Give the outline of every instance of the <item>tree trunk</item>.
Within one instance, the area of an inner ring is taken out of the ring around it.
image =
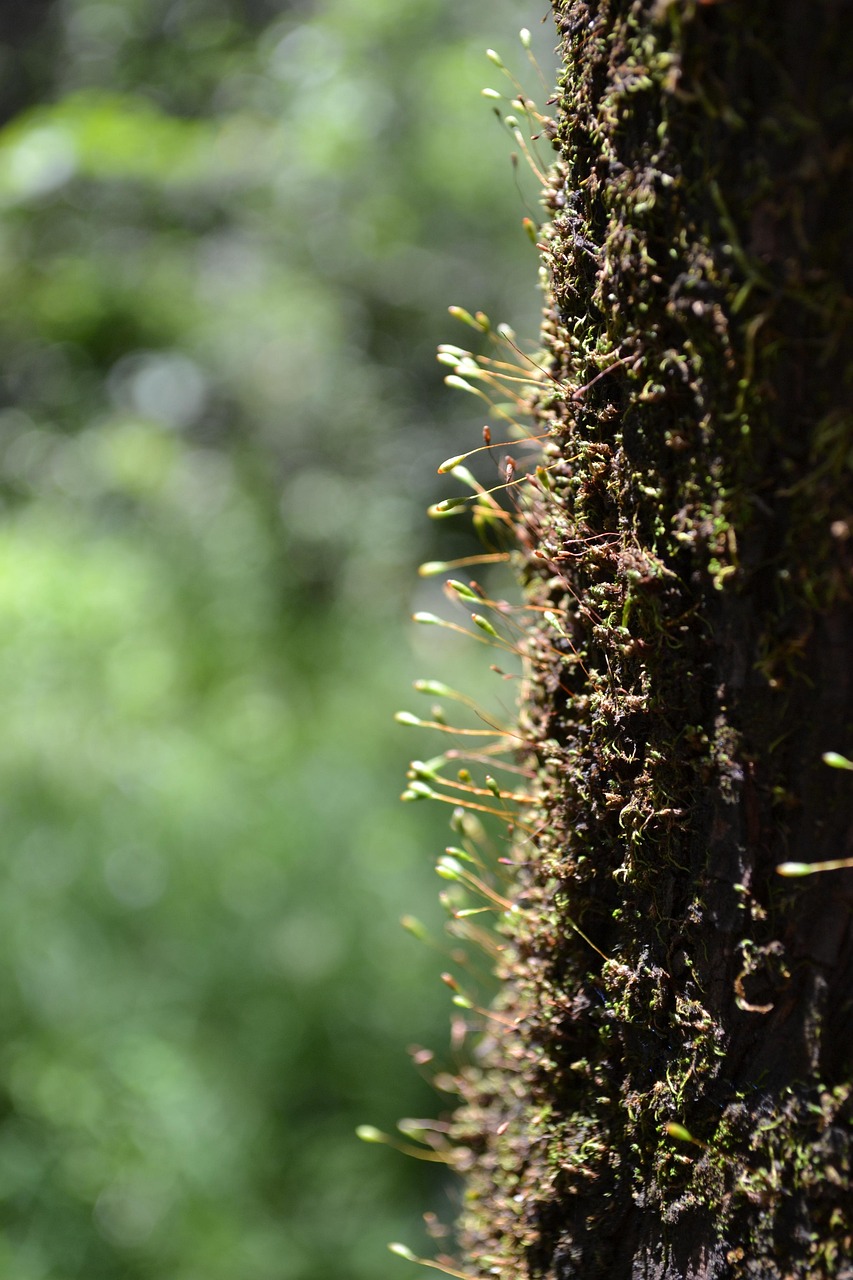
[[[0,125],[5,124],[20,112],[44,99],[47,89],[55,83],[57,71],[55,64],[58,41],[59,7],[55,0],[3,0],[0,10]]]
[[[540,798],[536,838],[517,846],[521,914],[501,1002],[518,1029],[491,1040],[466,1078],[456,1132],[473,1152],[462,1238],[467,1268],[485,1276],[601,1279],[853,1277],[853,1198],[850,1187],[853,1038],[853,869],[783,878],[778,864],[842,859],[853,854],[853,775],[825,752],[853,755],[853,432],[851,355],[853,6],[845,0],[562,0],[554,5],[566,61],[557,110],[559,156],[547,197],[554,216],[543,234],[550,284],[544,331],[553,383],[536,406],[549,469],[520,516],[530,600],[553,613],[531,636],[522,721],[533,744]]]

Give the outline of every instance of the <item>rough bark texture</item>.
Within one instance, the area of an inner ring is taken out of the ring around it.
[[[688,0],[567,0],[554,6],[567,68],[557,107],[559,155],[549,196],[553,219],[545,234],[550,287],[544,334],[554,381],[536,411],[549,431],[550,488],[535,491],[520,519],[530,597],[558,618],[532,635],[524,720],[534,746],[541,792],[539,834],[517,851],[524,912],[505,977],[504,1009],[520,1019],[518,1030],[488,1042],[480,1065],[466,1074],[456,1134],[473,1152],[462,1238],[467,1269],[483,1275],[597,1279],[853,1277],[853,1198],[850,1187],[853,1086],[853,869],[783,880],[776,865],[853,855],[853,775],[821,761],[827,750],[853,755],[853,420],[851,394],[853,5],[843,0],[758,0],[695,4]],[[674,1121],[697,1141],[665,1130]]]

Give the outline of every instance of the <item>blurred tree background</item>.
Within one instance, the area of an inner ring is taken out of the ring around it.
[[[465,340],[445,313],[450,302],[484,310],[536,333],[536,254],[519,225],[536,198],[514,184],[507,140],[478,91],[496,77],[484,47],[516,51],[521,22],[550,50],[551,31],[511,0],[293,0],[7,0],[0,13],[0,502],[0,792],[3,870],[0,1071],[0,1273],[14,1280],[383,1280],[404,1270],[384,1242],[401,1237],[418,1247],[422,1209],[448,1214],[448,1190],[429,1168],[357,1142],[353,1126],[436,1112],[442,1103],[407,1060],[407,1043],[447,1046],[448,1000],[436,958],[399,928],[400,913],[434,911],[434,858],[447,834],[439,815],[398,805],[410,742],[391,718],[414,676],[443,674],[414,656],[406,617],[416,602],[418,560],[455,553],[463,535],[422,518],[423,506],[447,494],[434,469],[444,455],[474,446],[481,419],[442,387],[435,343]]]

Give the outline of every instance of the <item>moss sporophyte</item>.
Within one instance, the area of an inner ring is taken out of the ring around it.
[[[471,518],[483,551],[422,566],[422,575],[441,577],[448,611],[416,614],[418,625],[448,629],[496,652],[492,669],[518,705],[490,707],[434,677],[415,682],[430,709],[397,717],[449,747],[411,764],[403,798],[447,805],[453,839],[435,863],[453,949],[441,976],[453,1000],[455,1067],[436,1082],[458,1100],[450,1119],[402,1127],[402,1141],[364,1128],[361,1137],[408,1148],[465,1176],[456,1258],[421,1258],[399,1243],[392,1252],[456,1277],[622,1280],[641,1273],[657,1280],[843,1280],[853,1256],[853,1046],[850,884],[853,819],[853,552],[849,214],[853,31],[845,6],[699,3],[670,0],[553,0],[565,61],[552,119],[542,114],[492,50],[488,56],[512,89],[484,91],[542,187],[547,221],[523,227],[538,247],[545,304],[540,349],[528,354],[509,327],[458,306],[450,314],[477,339],[438,350],[446,382],[489,410],[482,437],[438,467],[460,489],[429,509],[435,520]],[[492,584],[502,565],[517,573],[521,602]],[[441,948],[413,916],[407,930]]]
[[[450,828],[455,841],[437,859],[436,872],[445,887],[439,896],[447,915],[447,932],[468,951],[453,950],[454,959],[465,971],[464,981],[449,971],[440,974],[455,1007],[469,1024],[467,1037],[515,1032],[523,1018],[517,1013],[506,1015],[492,998],[495,980],[504,977],[525,898],[519,875],[523,846],[535,833],[527,814],[536,808],[536,771],[527,758],[529,741],[524,725],[434,678],[416,680],[414,690],[435,700],[427,716],[401,710],[397,722],[448,736],[454,744],[428,761],[412,760],[403,801],[430,799],[451,806]],[[484,550],[454,560],[425,562],[418,571],[422,577],[444,577],[443,592],[452,610],[447,617],[424,611],[414,614],[415,623],[447,629],[490,648],[517,669],[490,668],[501,681],[524,679],[531,619],[542,618],[554,642],[537,641],[561,662],[570,643],[555,611],[533,600],[520,603],[494,596],[468,571],[494,572],[496,566],[513,566],[524,527],[525,489],[550,489],[549,431],[534,431],[532,412],[542,398],[573,394],[550,375],[543,353],[525,354],[508,324],[493,325],[487,314],[450,306],[451,317],[476,333],[482,351],[445,343],[437,350],[447,386],[481,399],[492,420],[482,428],[482,443],[442,462],[437,469],[467,491],[434,504],[427,513],[435,519],[468,514]],[[356,1132],[363,1141],[383,1144],[464,1173],[474,1154],[455,1122],[399,1122],[405,1141],[364,1124]],[[511,94],[485,89],[487,99],[511,105],[512,116],[494,108],[538,180],[546,182],[545,168],[535,151],[543,136],[550,148],[555,128],[492,49],[486,56],[510,80]],[[406,1245],[390,1244],[391,1252],[446,1274],[469,1279],[448,1257],[418,1258]],[[402,926],[428,945],[443,948],[418,919],[406,915]],[[465,465],[472,459],[497,471],[498,482],[484,483]],[[463,1092],[463,1080],[444,1075],[436,1082],[443,1091]],[[541,80],[542,74],[530,50],[530,33],[523,29],[519,38]],[[542,231],[526,216],[522,227],[535,243]],[[478,970],[485,961],[486,993],[478,996]],[[444,710],[447,702],[457,710],[451,718]],[[521,131],[520,119],[529,127],[529,138]]]

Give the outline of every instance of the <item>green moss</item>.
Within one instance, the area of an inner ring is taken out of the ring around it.
[[[853,451],[849,390],[850,273],[838,186],[852,166],[843,142],[844,94],[833,85],[831,51],[851,45],[829,5],[808,20],[762,0],[750,6],[572,0],[554,6],[567,57],[558,103],[558,156],[545,197],[553,216],[544,236],[549,285],[543,332],[551,377],[534,410],[548,432],[549,486],[533,487],[517,516],[530,604],[559,622],[530,629],[522,722],[533,743],[539,805],[536,839],[519,850],[526,916],[505,959],[503,1009],[517,1028],[486,1042],[482,1067],[465,1073],[456,1132],[473,1153],[461,1236],[469,1267],[497,1277],[687,1275],[701,1263],[708,1277],[840,1276],[849,1253],[850,954],[830,884],[816,885],[807,903],[775,876],[775,866],[797,849],[808,862],[842,842],[853,801],[819,763],[822,751],[853,736],[849,473]],[[686,1145],[665,1128],[675,1122],[696,1136]]]

